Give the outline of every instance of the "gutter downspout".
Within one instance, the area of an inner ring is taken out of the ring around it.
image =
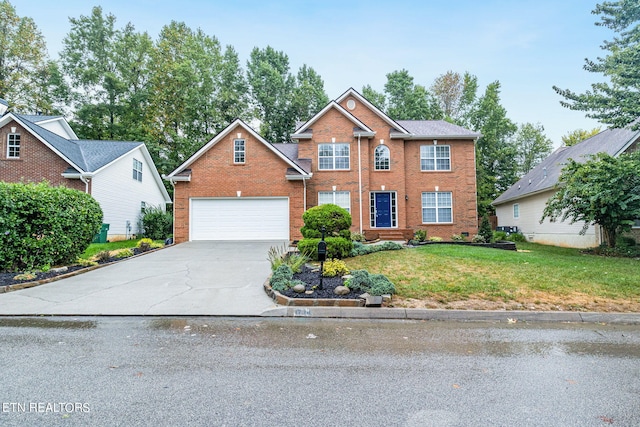
[[[306,212],[307,208],[307,187],[306,182],[307,178],[304,178],[303,176],[303,211]]]
[[[90,176],[86,176],[80,175],[80,179],[85,185],[85,192],[86,194],[90,194],[89,189],[89,182],[91,178]]]
[[[363,217],[362,194],[362,181],[361,158],[361,135],[359,132],[358,137],[358,171],[359,205],[359,233],[362,234],[363,232]]]

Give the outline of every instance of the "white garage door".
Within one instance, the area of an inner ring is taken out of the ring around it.
[[[192,199],[190,208],[191,240],[289,240],[289,203],[287,198],[235,198],[233,199]]]

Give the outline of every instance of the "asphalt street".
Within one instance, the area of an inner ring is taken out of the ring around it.
[[[285,318],[115,317],[0,317],[0,426],[170,426],[608,426],[640,426],[640,329],[637,325],[425,321]]]

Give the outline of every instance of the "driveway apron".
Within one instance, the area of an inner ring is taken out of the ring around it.
[[[0,315],[199,315],[256,316],[277,306],[264,292],[263,285],[271,271],[266,252],[273,246],[281,246],[286,242],[226,242],[198,241],[184,243],[51,283],[23,290],[0,294]]]

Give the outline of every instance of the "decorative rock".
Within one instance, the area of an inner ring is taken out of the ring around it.
[[[310,295],[314,293],[314,291],[312,290],[309,290],[305,291],[305,293],[306,294]]]
[[[306,291],[306,287],[304,285],[300,284],[293,286],[293,291],[298,293],[302,293]]]
[[[368,293],[364,293],[358,296],[360,297],[358,298],[363,299],[367,299],[370,295]]]
[[[350,279],[353,278],[353,275],[349,274],[342,276],[342,280],[345,281]]]
[[[391,302],[392,298],[393,297],[389,294],[384,294],[386,295],[382,295],[383,301],[383,302],[387,303]]]
[[[64,266],[63,267],[55,268],[51,268],[50,271],[54,273],[60,273],[68,271],[68,267]]]
[[[350,291],[351,290],[347,287],[343,286],[338,286],[334,289],[334,293],[337,295],[345,295],[349,293]]]

